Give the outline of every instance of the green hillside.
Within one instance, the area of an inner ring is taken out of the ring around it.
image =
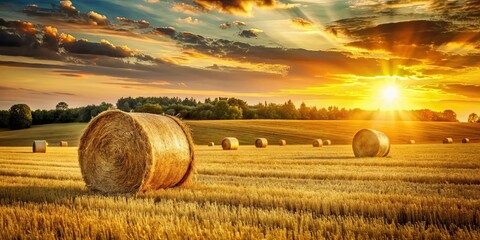
[[[213,120],[209,121],[187,121],[191,128],[196,144],[206,144],[212,141],[219,145],[223,137],[231,136],[237,137],[243,145],[252,145],[256,137],[265,137],[270,140],[270,144],[276,144],[279,139],[285,139],[288,144],[310,144],[314,138],[330,139],[335,144],[350,144],[355,133],[362,128],[372,128],[386,133],[394,144],[407,143],[408,140],[413,139],[418,143],[440,143],[443,138],[452,137],[455,142],[460,142],[462,138],[468,137],[474,141],[480,142],[480,124],[464,123],[430,122],[421,122],[367,121],[332,121],[310,120]],[[39,139],[44,139],[54,145],[61,140],[68,141],[71,146],[76,146],[82,131],[86,125],[85,123],[72,123],[68,124],[51,124],[34,126],[28,129],[11,131],[7,129],[0,129],[0,146],[29,146],[32,140]]]

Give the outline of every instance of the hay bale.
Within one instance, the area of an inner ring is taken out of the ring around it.
[[[453,139],[451,138],[446,138],[444,139],[443,140],[443,144],[452,144],[453,143]]]
[[[323,142],[322,139],[317,139],[313,140],[313,144],[312,142],[313,147],[321,147],[323,146]]]
[[[281,146],[285,146],[286,144],[286,140],[281,139],[280,141],[279,139],[279,145]]]
[[[331,145],[332,144],[331,140],[324,140],[323,143],[323,145]]]
[[[166,188],[181,186],[190,182],[194,166],[194,146],[190,131],[180,120],[174,117],[143,113],[127,113],[116,110],[104,112],[93,119],[91,121],[82,134],[78,150],[79,160],[82,176],[88,188],[93,191],[98,191],[106,193],[134,193]]]
[[[237,150],[239,146],[239,142],[237,138],[231,137],[227,137],[222,140],[222,146],[223,150]]]
[[[257,138],[255,142],[255,146],[258,148],[266,148],[268,144],[268,140],[265,138]]]
[[[409,144],[415,144],[417,142],[414,140],[409,140]]]
[[[463,138],[462,141],[462,143],[469,143],[470,141],[470,139],[468,138]]]
[[[210,142],[209,141],[208,146],[212,147],[216,145],[215,144],[214,142]]]
[[[356,133],[353,139],[352,146],[354,153],[355,157],[386,157],[390,150],[390,142],[388,137],[382,132],[370,129],[363,129]]]
[[[46,153],[47,148],[48,144],[46,140],[34,140],[33,142],[32,149],[33,153]]]
[[[68,142],[66,141],[60,141],[59,146],[62,147],[68,147]]]

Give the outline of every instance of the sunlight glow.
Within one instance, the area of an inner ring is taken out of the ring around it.
[[[398,99],[399,95],[398,87],[393,85],[390,85],[386,87],[381,91],[383,91],[382,95],[384,100],[391,102],[397,99]]]

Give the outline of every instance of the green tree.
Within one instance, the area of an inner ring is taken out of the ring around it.
[[[230,106],[226,100],[220,100],[215,104],[214,109],[214,115],[216,119],[241,119],[243,116],[242,110],[240,107],[236,106]]]
[[[310,113],[311,109],[308,107],[306,105],[303,101],[300,106],[299,111],[298,109],[300,119],[306,120],[311,119],[311,115]]]
[[[29,106],[25,104],[16,104],[11,107],[9,111],[9,126],[12,130],[28,128],[32,125],[32,114],[31,110]]]
[[[280,115],[282,119],[297,119],[299,114],[295,106],[291,100],[287,100],[289,101],[287,102],[283,105],[282,106],[280,110]]]
[[[9,111],[7,110],[0,110],[0,128],[7,128],[9,123]]]
[[[479,120],[479,116],[475,113],[471,113],[468,117],[468,121],[466,122],[473,123],[478,122]]]
[[[56,110],[67,110],[68,108],[68,104],[65,102],[59,102],[56,106]]]
[[[162,114],[163,112],[163,111],[162,107],[158,104],[152,104],[148,103],[143,105],[137,109],[137,112],[149,113],[154,114]]]

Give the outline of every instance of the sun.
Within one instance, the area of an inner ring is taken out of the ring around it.
[[[397,86],[393,85],[389,85],[382,89],[382,95],[383,99],[389,102],[392,102],[398,99],[399,95],[399,91]]]

